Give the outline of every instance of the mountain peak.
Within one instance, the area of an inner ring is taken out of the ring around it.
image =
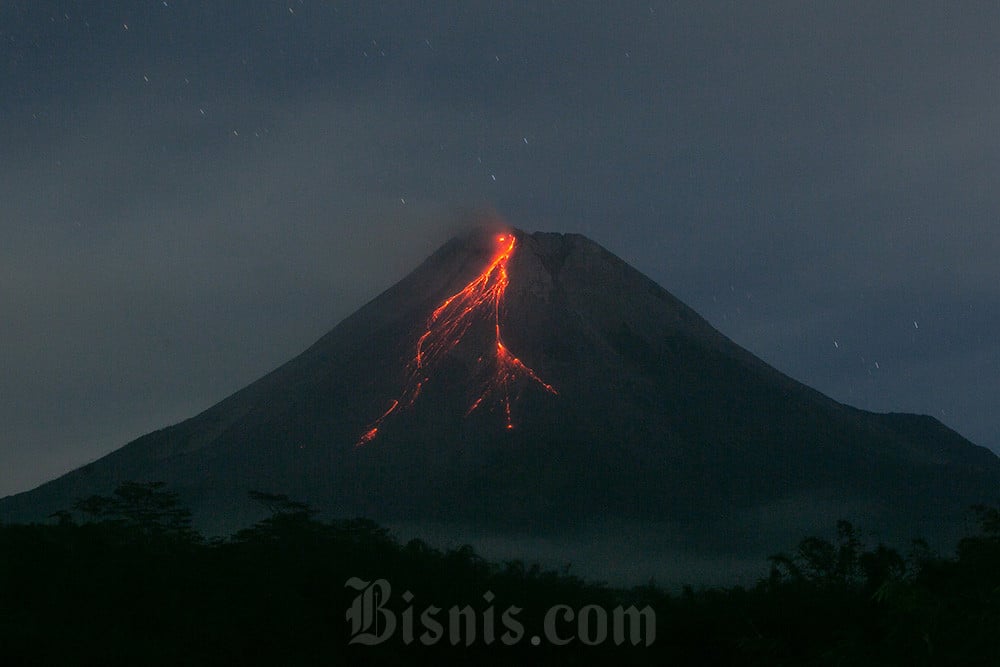
[[[512,352],[505,340],[506,294],[511,281],[508,268],[524,237],[511,230],[499,230],[491,233],[477,235],[474,242],[477,248],[486,252],[486,259],[471,280],[441,300],[426,318],[407,364],[406,376],[399,394],[389,402],[388,406],[361,434],[357,446],[367,445],[377,437],[384,421],[403,411],[414,407],[425,388],[435,383],[442,365],[471,340],[471,355],[476,358],[466,374],[477,384],[465,415],[484,407],[499,405],[504,417],[504,426],[509,430],[514,428],[511,403],[519,397],[524,385],[533,384],[556,396],[558,392]]]

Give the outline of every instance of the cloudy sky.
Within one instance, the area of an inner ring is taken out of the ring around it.
[[[522,229],[581,232],[608,247],[692,306],[727,335],[776,367],[839,400],[871,410],[929,412],[975,442],[1000,451],[1000,359],[996,334],[1000,321],[1000,8],[997,3],[563,2],[256,0],[0,1],[0,495],[26,489],[207,407],[300,352],[345,316],[401,277],[455,231],[456,210],[490,205]]]

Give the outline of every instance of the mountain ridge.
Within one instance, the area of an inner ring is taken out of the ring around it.
[[[526,232],[496,225],[447,241],[408,275],[365,304],[296,357],[194,417],[139,438],[103,458],[26,493],[0,499],[0,519],[39,520],[90,493],[107,493],[120,481],[166,481],[192,506],[196,519],[211,532],[229,533],[257,517],[245,494],[252,489],[287,493],[332,516],[364,515],[381,521],[482,526],[540,536],[590,521],[672,522],[708,543],[725,543],[725,530],[754,532],[735,519],[776,503],[799,503],[803,517],[775,530],[792,538],[841,512],[876,529],[946,527],[968,503],[995,500],[1000,477],[1000,460],[929,416],[865,412],[840,403],[778,371],[719,332],[690,307],[606,249],[581,235]],[[516,237],[518,246],[503,263],[510,280],[496,302],[496,334],[487,315],[471,317],[466,331],[422,381],[417,400],[386,417],[375,440],[356,448],[359,438],[404,390],[414,373],[413,355],[437,308],[472,282],[498,254],[498,237]],[[516,377],[504,379],[508,410],[500,399],[469,410],[491,368],[488,351],[501,339],[504,347],[557,393]],[[829,510],[810,518],[810,498]],[[706,534],[717,521],[730,521],[728,529]]]

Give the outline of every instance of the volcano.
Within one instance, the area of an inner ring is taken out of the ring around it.
[[[164,481],[186,501],[203,531],[225,535],[261,517],[247,491],[285,493],[332,517],[365,516],[414,535],[473,543],[488,555],[549,556],[600,576],[682,573],[689,556],[730,569],[743,556],[773,553],[843,517],[883,539],[950,536],[970,503],[997,501],[1000,473],[999,459],[928,416],[871,413],[843,405],[780,373],[721,334],[690,308],[616,256],[583,236],[491,228],[450,240],[402,280],[347,318],[299,356],[192,419],[141,437],[111,454],[40,487],[0,501],[0,520],[40,520],[91,493],[107,494],[123,481]]]

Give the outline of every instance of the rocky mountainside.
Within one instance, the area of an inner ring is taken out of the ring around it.
[[[782,550],[805,533],[844,517],[884,537],[950,537],[969,503],[998,500],[1000,460],[928,416],[868,413],[839,403],[782,374],[728,339],[667,291],[597,244],[582,236],[492,228],[451,240],[405,278],[346,319],[301,355],[190,420],[148,434],[105,457],[29,492],[0,500],[0,520],[40,520],[85,495],[110,492],[120,481],[163,481],[185,498],[203,529],[228,533],[260,516],[247,491],[282,492],[332,516],[365,516],[410,530],[517,551],[520,547],[580,563],[620,558],[629,573],[665,559],[675,549],[719,554],[723,563],[739,554]]]

